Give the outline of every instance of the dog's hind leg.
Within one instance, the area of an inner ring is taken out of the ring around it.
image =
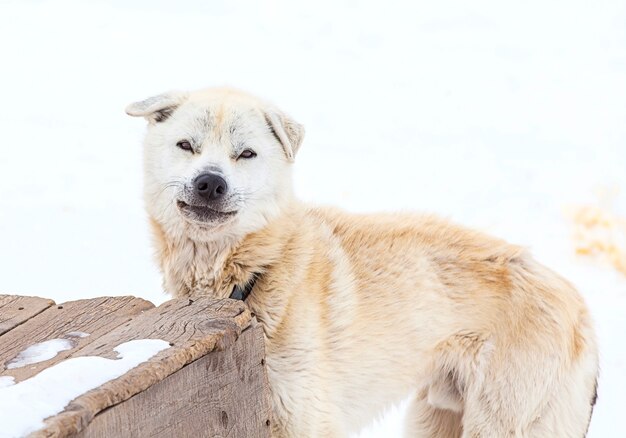
[[[548,352],[532,351],[510,355],[506,361],[492,361],[484,372],[485,378],[477,384],[470,380],[463,395],[464,400],[462,426],[464,438],[516,437],[521,438],[549,438],[553,437],[574,438],[583,438],[586,433],[595,401],[595,389],[597,370],[597,357],[593,346],[574,360],[567,362],[556,358]]]
[[[577,438],[585,436],[590,422],[597,396],[597,356],[594,350],[590,350],[577,362],[573,364],[564,377],[561,383],[552,395],[540,417],[529,429],[529,436],[533,437],[554,436],[572,437]]]

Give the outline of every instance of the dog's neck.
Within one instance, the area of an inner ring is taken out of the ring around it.
[[[247,283],[253,275],[262,273],[280,257],[284,241],[281,237],[293,232],[294,222],[286,212],[278,215],[263,228],[238,239],[234,238],[204,242],[200,242],[183,235],[170,235],[155,219],[150,220],[157,251],[157,256],[163,275],[163,286],[165,291],[176,297],[192,297],[206,295],[224,298],[229,296],[234,285]]]

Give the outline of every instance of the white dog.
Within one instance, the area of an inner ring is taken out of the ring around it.
[[[229,89],[212,89],[191,93],[169,93],[129,105],[128,114],[147,118],[149,125],[145,143],[145,200],[154,233],[166,290],[176,296],[210,295],[221,298],[236,296],[245,300],[265,331],[267,369],[273,401],[272,435],[278,437],[342,437],[360,429],[391,404],[411,396],[406,435],[424,437],[583,437],[594,405],[598,358],[589,314],[580,296],[569,283],[533,260],[523,249],[428,215],[356,215],[330,209],[311,208],[297,202],[292,194],[291,167],[303,137],[303,128],[274,107],[252,96]]]

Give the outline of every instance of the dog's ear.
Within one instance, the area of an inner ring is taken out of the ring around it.
[[[265,108],[265,118],[271,132],[281,144],[286,155],[289,161],[293,162],[304,137],[304,127],[279,110],[273,107]]]
[[[177,107],[186,100],[188,94],[180,92],[171,92],[150,97],[144,100],[132,103],[126,107],[125,111],[128,115],[136,117],[145,117],[149,123],[158,123],[167,120]]]

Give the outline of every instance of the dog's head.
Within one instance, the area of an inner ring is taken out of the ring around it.
[[[189,93],[175,92],[155,96],[128,106],[125,111],[130,115],[146,117],[148,124],[144,154],[145,196],[148,213],[169,232],[182,233],[195,240],[209,241],[229,236],[237,237],[261,228],[292,197],[291,166],[304,134],[304,128],[276,108],[254,97],[235,90],[218,88]]]

